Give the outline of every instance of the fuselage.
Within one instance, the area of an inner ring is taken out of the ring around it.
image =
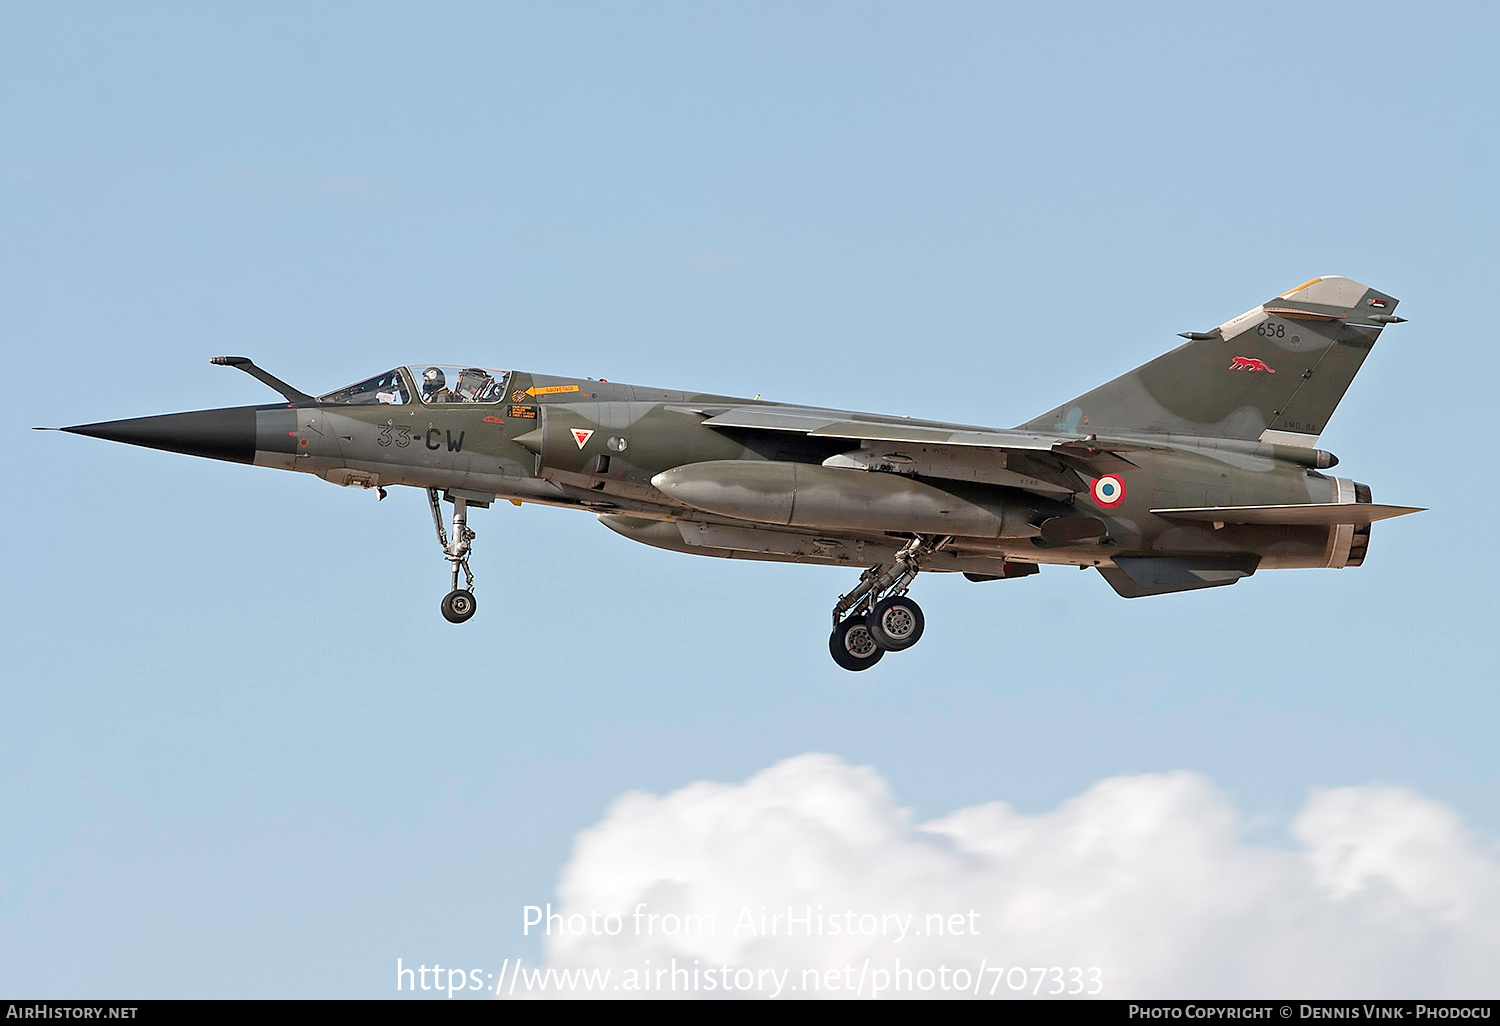
[[[1395,298],[1339,275],[1307,282],[1209,330],[1184,332],[1174,348],[1013,428],[997,429],[466,365],[427,364],[396,368],[314,399],[243,356],[215,357],[213,363],[240,369],[286,397],[286,403],[74,426],[63,431],[314,475],[341,486],[385,490],[402,485],[424,489],[451,580],[441,613],[455,624],[475,615],[469,510],[503,500],[589,510],[613,532],[648,546],[719,558],[810,563],[859,568],[858,581],[833,604],[829,654],[845,670],[861,671],[922,638],[926,618],[908,592],[921,572],[961,572],[975,582],[1027,577],[1047,563],[1090,567],[1124,599],[1230,586],[1262,569],[1358,566],[1365,560],[1372,522],[1421,510],[1374,502],[1369,487],[1322,473],[1339,462],[1315,445],[1384,328],[1401,322]],[[442,501],[451,504],[451,524],[445,528]]]
[[[952,535],[953,542],[929,559],[929,568],[1004,577],[1007,562],[1103,565],[1120,556],[1212,556],[1254,552],[1262,569],[1358,565],[1369,527],[1184,522],[1151,513],[1165,508],[1369,502],[1368,489],[1319,472],[1334,462],[1320,451],[1251,441],[1154,435],[1121,456],[1111,473],[1089,479],[1046,457],[994,458],[994,472],[966,466],[949,478],[900,472],[901,444],[707,424],[717,411],[748,407],[803,411],[811,408],[726,396],[523,372],[495,373],[486,393],[424,400],[418,368],[404,368],[315,400],[174,415],[75,428],[80,433],[313,475],[343,486],[437,488],[480,504],[496,499],[590,510],[615,531],[647,544],[701,555],[861,566],[880,562],[912,534]],[[821,410],[857,421],[944,432],[975,430],[967,425]],[[704,464],[725,468],[706,484],[668,488],[667,472]],[[1047,536],[1048,522],[1099,522],[1102,531]],[[1050,490],[1008,486],[1010,480],[1052,482]],[[858,463],[873,458],[894,459],[878,474]]]

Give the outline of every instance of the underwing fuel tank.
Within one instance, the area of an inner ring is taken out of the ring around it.
[[[655,475],[651,484],[671,498],[693,508],[741,520],[803,528],[986,537],[1023,537],[1037,533],[1026,521],[1028,511],[999,501],[977,501],[902,475],[786,462],[712,461],[681,466]]]

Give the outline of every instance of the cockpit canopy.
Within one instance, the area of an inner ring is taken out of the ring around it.
[[[504,399],[509,372],[455,365],[419,364],[395,369],[324,395],[318,401],[325,404],[358,405],[380,404],[401,405],[418,398],[425,404],[496,403]]]

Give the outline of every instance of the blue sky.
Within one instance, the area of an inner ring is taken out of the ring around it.
[[[47,996],[390,996],[394,960],[480,966],[540,950],[519,932],[520,906],[550,901],[576,840],[624,792],[742,779],[808,751],[875,768],[920,819],[996,799],[1037,814],[1111,776],[1187,770],[1212,780],[1244,816],[1254,844],[1289,848],[1288,824],[1312,788],[1395,784],[1450,807],[1489,851],[1498,836],[1493,594],[1484,526],[1500,495],[1482,457],[1495,403],[1486,314],[1496,265],[1496,16],[1483,5],[1264,5],[1233,11],[1203,5],[377,4],[8,5],[0,21],[0,326],[14,386],[3,422],[6,708],[0,724],[0,992]],[[708,561],[634,546],[579,513],[503,505],[475,515],[479,617],[460,630],[438,616],[446,577],[421,494],[400,490],[384,503],[307,478],[28,430],[33,427],[268,401],[265,389],[206,360],[243,352],[297,386],[318,393],[405,362],[451,360],[1008,427],[1318,274],[1344,274],[1399,297],[1410,322],[1386,333],[1322,440],[1377,499],[1433,509],[1377,528],[1362,569],[1268,573],[1221,592],[1125,602],[1095,576],[1057,568],[1015,583],[924,577],[925,643],[863,675],[844,675],[826,657],[827,608],[853,582],[839,570]]]

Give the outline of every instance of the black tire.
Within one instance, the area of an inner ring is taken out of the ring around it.
[[[915,645],[920,639],[925,628],[925,618],[919,606],[909,598],[902,596],[887,598],[878,602],[865,621],[871,637],[877,646],[886,651],[902,651]]]
[[[836,626],[830,638],[830,652],[835,662],[845,670],[858,671],[868,669],[882,658],[885,652],[874,643],[862,618],[853,617]]]
[[[474,615],[477,605],[474,595],[469,591],[460,589],[451,592],[443,598],[441,605],[443,616],[452,623],[463,623]]]

